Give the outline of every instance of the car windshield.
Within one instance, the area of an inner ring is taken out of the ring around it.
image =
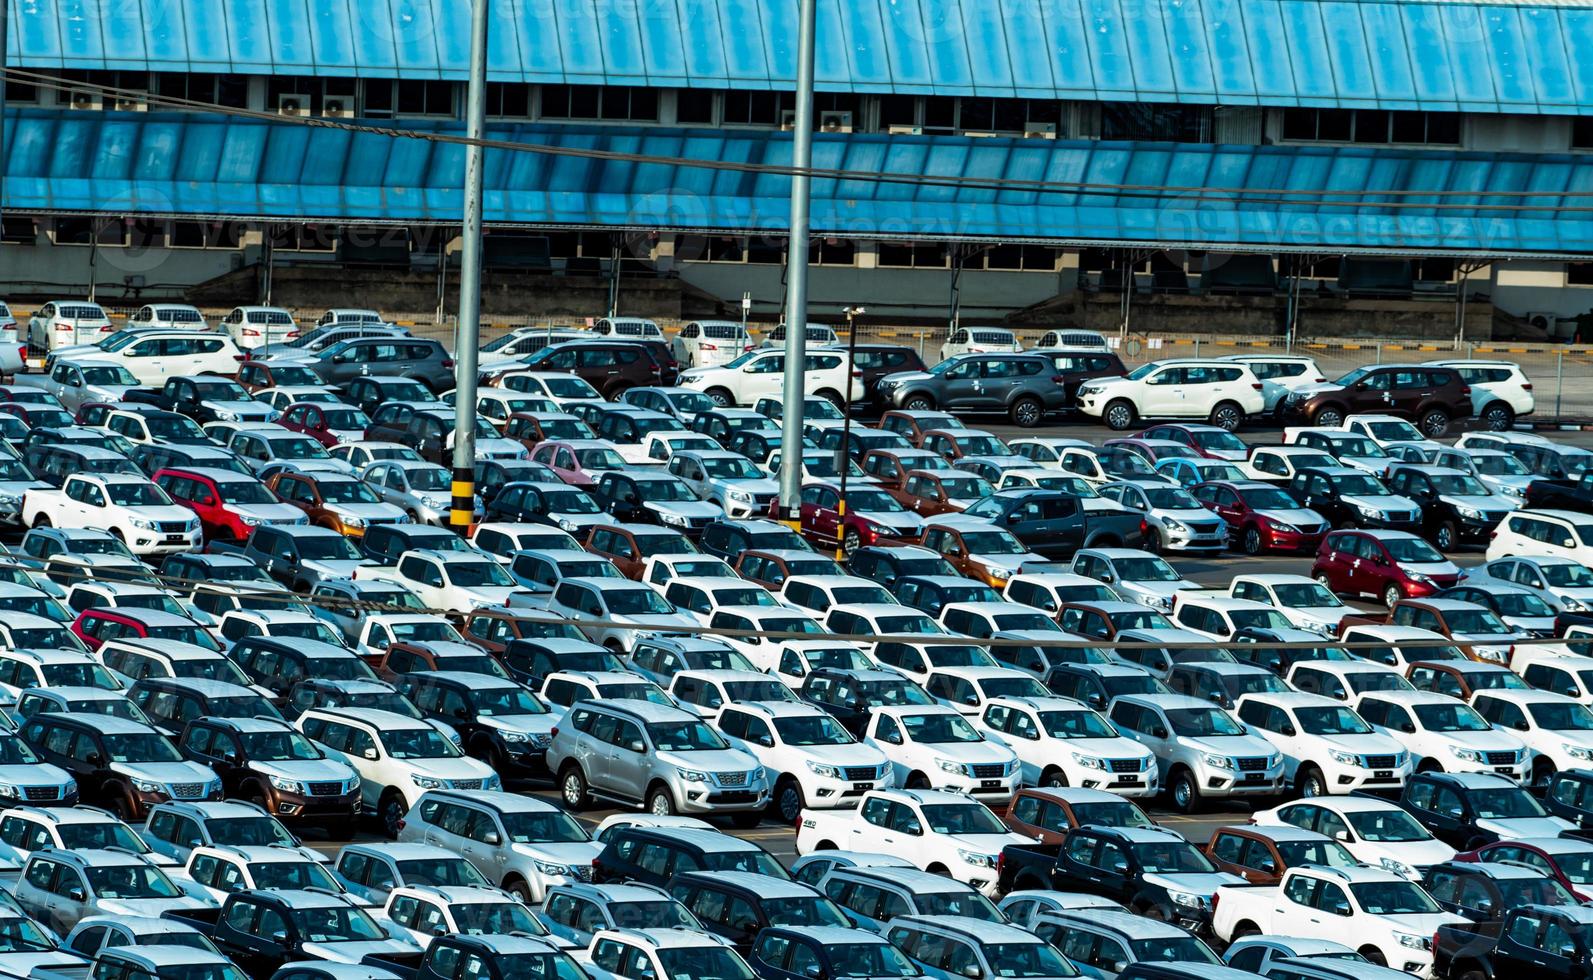
[[[363,557],[351,540],[339,534],[334,534],[329,536],[312,536],[298,537],[297,542],[300,558],[311,560],[337,560],[360,561]]]
[[[342,637],[324,623],[317,621],[310,622],[287,622],[271,624],[267,635],[275,637],[287,637],[308,639],[340,646],[343,642]]]
[[[326,408],[321,411],[327,427],[334,430],[363,430],[369,427],[371,421],[361,410],[348,408],[338,409]],[[492,435],[497,435],[495,429]]]
[[[1125,582],[1174,582],[1179,580],[1180,576],[1166,561],[1155,557],[1118,557],[1113,559],[1113,564],[1121,580]]]
[[[1493,476],[1530,476],[1530,472],[1517,458],[1507,454],[1480,453],[1470,457],[1478,474]]]
[[[603,699],[614,700],[628,699],[646,701],[657,704],[674,706],[675,702],[657,685],[646,682],[634,683],[605,683],[597,686],[598,696]]]
[[[809,668],[831,668],[847,670],[856,670],[873,669],[874,665],[859,651],[849,648],[808,649],[799,653],[799,657],[804,660]]]
[[[1301,731],[1311,735],[1332,735],[1365,734],[1371,733],[1372,729],[1361,718],[1348,708],[1337,706],[1327,707],[1302,707],[1296,709],[1295,716]]]
[[[250,682],[247,677],[235,663],[223,656],[218,655],[213,657],[206,656],[185,657],[171,661],[172,676],[181,678],[215,680],[247,686]]]
[[[935,704],[934,700],[916,684],[909,680],[873,680],[857,684],[858,695],[868,704],[877,706],[920,705]]]
[[[401,641],[424,642],[464,642],[462,637],[450,623],[443,621],[414,620],[395,622],[388,624],[395,639]]]
[[[1475,710],[1464,704],[1459,702],[1452,704],[1415,704],[1411,709],[1423,729],[1436,732],[1466,732],[1490,730],[1491,726]]]
[[[1213,873],[1217,869],[1194,845],[1183,841],[1158,841],[1131,845],[1131,850],[1136,861],[1144,873]]]
[[[1363,911],[1369,915],[1433,914],[1443,911],[1420,886],[1408,881],[1390,881],[1355,884],[1350,885],[1350,890]]]
[[[1433,836],[1403,810],[1392,808],[1385,810],[1349,811],[1341,814],[1362,840],[1375,843],[1398,843],[1431,840]]]
[[[1202,506],[1199,501],[1182,488],[1169,485],[1165,486],[1144,486],[1141,490],[1149,506],[1154,509],[1165,510],[1199,510]]]
[[[1151,827],[1156,826],[1139,806],[1128,800],[1095,803],[1077,803],[1071,807],[1074,818],[1079,825],[1095,825],[1117,827]]]
[[[1499,615],[1504,616],[1538,618],[1549,618],[1555,616],[1555,611],[1535,594],[1527,592],[1496,592],[1492,594]]]
[[[1000,677],[981,680],[978,685],[984,698],[1018,697],[1033,698],[1050,697],[1050,691],[1037,679],[1031,676],[1024,675],[1015,677]]]
[[[254,505],[279,503],[278,498],[263,484],[253,480],[248,481],[237,481],[217,484],[217,490],[221,499],[231,504]]]
[[[80,369],[86,384],[97,385],[138,386],[139,380],[129,371],[120,365],[99,365],[91,366],[85,365]]]
[[[675,607],[652,589],[641,586],[641,588],[615,588],[604,593],[603,599],[610,615],[667,615],[675,612]]]
[[[274,817],[263,815],[258,816],[227,818],[211,818],[205,822],[213,843],[222,846],[266,846],[276,844],[295,846],[298,842]]]
[[[829,976],[835,978],[919,977],[921,973],[906,956],[894,946],[885,942],[851,942],[827,947],[830,960]]]
[[[341,905],[291,910],[302,940],[315,943],[343,942],[371,942],[389,939],[387,933],[361,908]]]
[[[677,479],[661,479],[635,480],[635,485],[641,500],[653,502],[693,502],[699,500],[686,484]]]
[[[937,834],[1007,834],[1007,829],[984,804],[970,802],[964,803],[930,804],[922,807],[923,817],[931,831]]]
[[[1051,738],[1116,738],[1120,735],[1108,722],[1093,710],[1046,710],[1038,712],[1040,726]]]
[[[461,857],[403,860],[396,862],[400,877],[404,884],[441,887],[492,887],[474,866]]]
[[[865,512],[898,513],[905,511],[899,501],[883,491],[854,489],[849,490],[846,500],[846,505],[849,512]]]
[[[1345,457],[1378,458],[1389,458],[1388,453],[1374,441],[1364,436],[1335,434],[1327,438],[1333,455],[1341,459]]]
[[[834,718],[827,714],[818,714],[809,716],[778,717],[773,719],[773,726],[783,744],[796,747],[850,744],[855,740]]]
[[[637,550],[645,557],[651,557],[659,555],[692,554],[699,553],[699,548],[682,534],[670,531],[648,532],[636,531],[633,535]]]
[[[996,975],[1006,980],[1024,980],[1028,978],[1050,978],[1079,976],[1079,971],[1049,944],[1041,941],[1027,942],[983,943],[983,951],[989,962],[995,966]]]
[[[715,731],[701,721],[680,721],[676,722],[657,722],[648,724],[646,728],[655,751],[710,751],[727,749],[728,745]]]
[[[459,587],[509,587],[515,584],[499,562],[488,560],[464,560],[452,559],[444,564],[443,568],[450,584]]]
[[[91,866],[84,868],[91,890],[97,899],[119,899],[124,900],[177,898],[185,893],[158,868],[140,864],[127,864],[104,867]]]
[[[76,699],[67,702],[66,711],[103,715],[144,724],[152,724],[143,711],[123,696],[106,698]]]
[[[572,843],[589,841],[590,837],[578,822],[568,814],[560,810],[549,809],[545,811],[531,811],[507,812],[500,814],[508,839],[511,843]]]
[[[388,754],[397,759],[459,758],[462,754],[453,742],[431,727],[380,731],[380,739]]]
[[[1223,710],[1218,708],[1180,708],[1165,711],[1171,730],[1180,737],[1237,736],[1245,733],[1245,729]]]
[[[828,898],[815,895],[794,898],[776,899],[764,899],[761,903],[761,909],[771,926],[830,926],[849,927],[851,923],[840,909]]]
[[[1027,630],[1034,631],[1061,632],[1055,621],[1045,614],[1037,612],[1018,612],[1016,613],[997,613],[992,618],[997,629],[1001,631]]]
[[[1381,543],[1393,561],[1401,563],[1438,563],[1444,561],[1443,557],[1430,545],[1421,538],[1407,537],[1385,539]]]
[[[528,691],[519,687],[478,687],[469,692],[469,698],[478,715],[483,717],[546,714],[548,709]],[[448,665],[451,669],[454,665],[450,659]]]
[[[712,457],[700,460],[702,468],[707,477],[721,479],[742,479],[767,477],[749,460],[741,456]]]
[[[1357,867],[1360,862],[1341,844],[1336,841],[1300,840],[1302,841],[1275,841],[1274,844],[1287,867],[1294,867],[1305,864],[1311,864],[1329,867]]]
[[[831,598],[832,604],[863,604],[876,603],[889,604],[895,601],[888,591],[882,587],[872,586],[840,587],[833,588]]]
[[[40,666],[40,671],[47,687],[92,687],[104,690],[119,690],[121,685],[102,667],[94,663],[48,663]]]
[[[327,480],[318,482],[318,488],[324,501],[328,503],[359,503],[370,504],[379,503],[379,499],[366,483],[356,480]]]
[[[625,464],[623,459],[615,450],[604,447],[592,447],[575,449],[575,456],[581,468],[585,470],[612,470],[624,468]]]
[[[172,440],[186,439],[195,444],[201,444],[209,439],[197,424],[184,416],[156,415],[145,418],[145,423],[151,435],[159,439]]]
[[[106,494],[113,504],[125,506],[170,506],[173,502],[159,487],[147,482],[110,482],[105,485]]]
[[[163,625],[146,627],[146,636],[150,638],[172,640],[219,652],[220,646],[207,630],[197,625]]]
[[[452,488],[449,473],[440,467],[427,466],[410,468],[402,471],[407,479],[410,489],[414,491],[429,492],[446,490]]]
[[[58,823],[56,829],[62,848],[70,850],[122,848],[136,854],[147,854],[151,849],[136,833],[123,823],[108,818],[104,821]]]
[[[963,543],[969,553],[975,555],[1019,555],[1026,554],[1028,550],[1015,536],[1008,532],[1000,530],[964,530],[962,534]]]
[[[1221,962],[1206,944],[1194,936],[1176,936],[1153,939],[1131,940],[1129,944],[1135,962],[1171,962],[1197,964],[1220,964]]]
[[[1515,632],[1491,611],[1484,609],[1450,609],[1446,613],[1447,624],[1452,634],[1491,635],[1506,635]]]
[[[1228,614],[1236,630],[1251,628],[1278,630],[1290,629],[1292,625],[1289,620],[1276,610],[1272,609],[1259,610],[1251,609],[1231,609]]]
[[[307,459],[327,459],[331,458],[319,442],[309,437],[295,438],[284,437],[264,440],[268,443],[272,459],[302,460]]]
[[[940,484],[949,500],[976,500],[991,496],[995,491],[989,482],[977,476],[956,476],[948,474],[940,477]]]
[[[741,957],[731,949],[715,945],[656,948],[655,953],[660,966],[667,977],[695,980],[755,980],[755,975]]]
[[[467,935],[499,935],[517,933],[522,935],[541,936],[547,935],[547,929],[518,900],[450,905],[449,909],[454,919],[458,932]],[[526,959],[545,961],[538,971],[528,975],[541,977],[546,975],[546,962],[554,958],[549,956],[537,956]],[[506,959],[512,960],[517,957],[497,955],[494,959],[501,971]],[[585,977],[577,970],[572,976]]]
[[[340,893],[342,889],[331,875],[319,862],[309,861],[258,862],[250,867],[254,887],[262,889],[299,889],[318,888]]]
[[[662,898],[653,900],[611,902],[607,908],[615,928],[653,929],[678,928],[696,930],[701,928],[700,924],[682,904],[670,899]]]
[[[790,688],[780,681],[771,678],[764,681],[733,681],[724,683],[724,689],[728,700],[732,702],[748,702],[793,701],[797,700]]]
[[[965,743],[983,741],[983,736],[976,730],[958,713],[907,714],[900,717],[900,722],[905,729],[908,740],[915,743],[930,744]]]
[[[13,628],[9,629],[10,646],[19,649],[56,649],[70,651],[84,651],[85,648],[79,639],[65,627],[42,627],[21,629]],[[85,680],[82,684],[104,687],[104,684]],[[98,677],[99,671],[82,675]]]
[[[1461,474],[1445,474],[1439,473],[1428,476],[1436,491],[1443,494],[1471,496],[1487,496],[1491,493],[1473,476]]]
[[[205,710],[209,716],[221,718],[281,718],[280,714],[270,701],[260,695],[250,694],[244,696],[211,698]]]
[[[165,737],[155,732],[115,733],[102,735],[101,740],[110,762],[135,764],[177,762],[183,761],[181,756]]]
[[[33,764],[40,763],[40,759],[25,742],[15,736],[0,737],[0,765],[12,765]]]
[[[1500,911],[1530,905],[1571,906],[1581,904],[1557,881],[1544,875],[1518,878],[1496,879],[1495,886],[1499,889],[1500,899],[1494,907]]]
[[[775,857],[758,847],[753,846],[744,850],[724,850],[707,853],[702,856],[703,870],[710,871],[738,871],[771,876],[784,880],[790,880],[790,875]]]
[[[374,681],[378,679],[372,668],[358,656],[338,654],[340,655],[307,657],[305,661],[305,669],[308,675],[312,677],[336,680],[359,680]]]
[[[913,613],[904,615],[876,615],[874,625],[880,635],[929,635],[940,634],[944,632],[935,621],[922,614]]]
[[[1156,472],[1146,460],[1137,453],[1122,448],[1106,447],[1096,451],[1096,457],[1102,468],[1109,474],[1121,478],[1156,477]],[[1183,455],[1177,452],[1161,452],[1160,456]],[[1165,505],[1152,503],[1159,507]]]
[[[1527,790],[1512,785],[1506,788],[1490,789],[1476,789],[1469,792],[1467,798],[1477,818],[1482,819],[1506,819],[1543,817],[1547,815],[1541,804]]]
[[[1315,607],[1338,608],[1344,605],[1330,589],[1318,582],[1275,584],[1272,589],[1278,605],[1285,608],[1306,608]]]
[[[263,732],[242,732],[234,734],[241,744],[245,756],[252,761],[272,762],[317,760],[325,757],[306,737],[296,731],[267,731]]]

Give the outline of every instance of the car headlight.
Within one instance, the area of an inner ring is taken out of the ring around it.
[[[1354,504],[1354,509],[1363,516],[1372,519],[1379,519],[1383,517],[1383,512],[1374,507],[1358,504]]]
[[[1407,573],[1411,581],[1423,584],[1432,584],[1432,579],[1427,575],[1420,573]]]
[[[1482,520],[1483,516],[1482,512],[1473,508],[1457,506],[1455,511],[1463,518],[1469,520]]]
[[[445,787],[445,781],[440,779],[413,774],[410,777],[413,784],[418,787],[424,789],[439,789]]]
[[[1380,861],[1380,865],[1383,869],[1406,878],[1410,878],[1414,877],[1414,869],[1405,863],[1392,858],[1383,857]]]
[[[341,518],[341,523],[348,527],[355,528],[364,528],[366,521],[362,518],[353,515]]]
[[[1452,745],[1447,748],[1450,754],[1461,760],[1481,763],[1485,761],[1482,751]]]
[[[1187,526],[1181,522],[1170,518],[1164,518],[1162,522],[1167,530],[1178,532],[1188,532]]]
[[[148,780],[135,779],[132,781],[135,790],[144,793],[154,793],[163,792],[164,788],[160,783]]]
[[[1152,607],[1167,610],[1171,610],[1172,606],[1172,601],[1171,597],[1155,596],[1148,596],[1145,600],[1146,604]]]
[[[1298,527],[1286,522],[1271,519],[1270,524],[1274,530],[1283,533],[1299,533]]]
[[[292,780],[276,776],[270,776],[269,779],[271,786],[279,791],[296,794],[304,794],[304,786],[300,781]]]
[[[964,775],[967,771],[963,763],[948,759],[936,758],[934,761],[941,770],[958,775]]]
[[[1593,760],[1593,749],[1568,743],[1564,743],[1564,750],[1573,758],[1585,760]]]
[[[1020,768],[1020,762],[1015,758],[1006,763],[1003,771],[1006,776],[1011,776],[1017,773]]]
[[[462,737],[455,731],[450,731],[449,734],[450,741],[454,743],[456,747],[462,747]]]
[[[995,856],[961,849],[957,849],[958,856],[965,862],[976,867],[995,868],[998,860]]]
[[[751,503],[753,500],[753,495],[747,491],[736,489],[730,489],[728,493],[729,498],[734,501],[740,503]]]
[[[841,774],[838,768],[832,765],[818,763],[811,761],[807,761],[806,766],[813,773],[821,778],[840,779]]]
[[[1330,750],[1330,756],[1332,760],[1342,765],[1351,766],[1359,766],[1360,762],[1360,757],[1353,753],[1336,750]]]
[[[240,419],[238,414],[230,410],[216,409],[212,411],[217,421],[239,421]]]
[[[571,865],[548,862],[536,861],[535,865],[538,871],[544,875],[569,877],[574,875],[575,871]]]
[[[482,788],[485,790],[494,791],[501,790],[502,786],[501,778],[498,774],[494,773],[482,780]]]
[[[663,523],[667,525],[684,527],[688,525],[688,520],[681,516],[670,513],[661,513],[660,516]]]
[[[1283,757],[1278,753],[1273,753],[1267,757],[1267,768],[1269,769],[1277,767],[1282,765]]]
[[[1169,891],[1168,894],[1175,904],[1183,907],[1199,909],[1205,907],[1206,901],[1203,896],[1197,894],[1173,891]]]
[[[679,768],[678,773],[683,780],[690,782],[705,783],[708,779],[708,774],[702,771]]]
[[[1071,753],[1072,758],[1077,765],[1087,768],[1099,770],[1107,770],[1107,764],[1106,760],[1077,753]]]
[[[1227,757],[1210,754],[1203,754],[1202,759],[1208,766],[1219,769],[1230,770],[1235,768],[1233,760]]]
[[[130,523],[137,528],[147,530],[152,530],[156,529],[157,525],[154,521],[134,516],[130,518]]]
[[[267,523],[266,519],[245,515],[240,515],[239,519],[245,526],[254,527]]]
[[[512,743],[523,743],[530,740],[529,736],[524,733],[501,730],[498,733],[505,742]]]
[[[1415,949],[1426,950],[1431,948],[1431,937],[1426,935],[1395,932],[1395,937],[1402,946]]]
[[[18,787],[14,785],[0,783],[0,797],[16,797],[20,795],[20,791]]]
[[[1396,768],[1404,766],[1408,760],[1408,755],[1405,751],[1401,751],[1395,754],[1395,766]]]

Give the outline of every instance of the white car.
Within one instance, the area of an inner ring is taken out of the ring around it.
[[[374,916],[385,929],[426,949],[438,936],[459,934],[476,935],[515,934],[517,938],[532,938],[563,948],[574,947],[573,941],[552,936],[544,925],[520,899],[495,888],[472,886],[403,885],[391,889],[382,912]]]
[[[784,349],[760,349],[745,354],[723,365],[688,369],[680,373],[677,384],[704,392],[721,407],[750,406],[763,397],[779,397],[783,389],[785,357]],[[806,354],[805,395],[822,395],[838,405],[862,397],[861,371],[847,368],[846,352],[826,349],[810,350]]]
[[[726,363],[755,348],[745,326],[740,322],[724,320],[698,320],[683,325],[671,343],[676,359],[685,367],[711,366]]]
[[[1245,364],[1261,382],[1265,412],[1274,412],[1289,393],[1306,385],[1322,383],[1326,380],[1314,359],[1308,356],[1285,354],[1235,354],[1223,356],[1222,360]]]
[[[1439,645],[1447,638],[1441,633],[1416,627],[1379,624],[1353,624],[1345,627],[1339,638],[1343,644],[1379,643],[1383,646],[1354,648],[1349,651],[1353,657],[1390,667],[1402,673],[1413,663],[1425,662],[1469,660],[1459,648],[1451,644]]]
[[[188,330],[199,332],[207,331],[210,327],[203,314],[197,307],[184,304],[157,303],[142,306],[126,320],[127,328],[147,328],[151,327]]]
[[[417,596],[427,608],[463,612],[482,607],[528,604],[530,591],[518,585],[499,561],[489,555],[418,549],[403,553],[395,567],[365,566],[356,570],[355,578],[391,582]]]
[[[939,705],[888,705],[873,708],[863,742],[881,751],[891,761],[894,785],[910,788],[947,790],[996,803],[1007,801],[1022,782],[1021,764],[1013,750],[987,738],[954,709]]]
[[[637,641],[659,633],[669,634],[671,627],[699,628],[698,621],[671,604],[649,586],[639,582],[606,578],[570,578],[562,581],[556,586],[548,606],[549,612],[573,621],[592,641],[619,651],[629,651]]]
[[[957,666],[931,670],[923,686],[940,704],[953,708],[972,719],[981,715],[987,702],[999,697],[1048,697],[1049,692],[1045,685],[1029,672],[1006,666]],[[1047,635],[1066,635],[1056,631],[1048,631]]]
[[[390,837],[397,838],[405,815],[428,789],[501,790],[501,778],[488,764],[468,757],[435,726],[426,721],[386,711],[363,708],[311,708],[293,724],[308,738],[317,743],[330,758],[347,762],[361,775],[363,808],[375,813]]]
[[[1494,726],[1509,731],[1526,742],[1532,756],[1531,779],[1534,786],[1546,786],[1556,772],[1574,769],[1587,769],[1593,762],[1593,713],[1575,698],[1543,690],[1486,690],[1476,694],[1470,703],[1480,716]]]
[[[550,888],[590,879],[592,865],[603,845],[592,840],[584,828],[557,803],[516,793],[461,789],[457,790],[431,790],[421,798],[397,839],[402,842],[433,844],[463,855],[487,879],[521,902],[541,904]]]
[[[809,350],[818,347],[837,345],[840,341],[834,329],[824,324],[808,322],[805,328],[805,341]],[[786,339],[786,325],[782,322],[767,333],[761,345],[762,348],[784,348]]]
[[[1336,468],[1342,465],[1337,458],[1318,448],[1303,446],[1258,445],[1252,447],[1248,458],[1239,464],[1240,468],[1251,479],[1285,485],[1290,482],[1297,471],[1306,468]]]
[[[990,896],[997,894],[997,865],[1003,849],[1008,845],[1033,843],[1028,837],[1009,831],[985,805],[958,793],[910,789],[906,790],[876,790],[865,794],[856,810],[804,811],[797,829],[796,851],[803,855],[822,850],[860,850],[902,857],[920,869],[946,874]]]
[[[1509,431],[1519,417],[1535,412],[1535,398],[1532,385],[1519,364],[1507,361],[1469,360],[1434,360],[1433,365],[1454,369],[1471,391],[1473,413],[1486,429],[1496,432]]]
[[[27,342],[32,349],[48,352],[71,345],[92,343],[113,332],[113,326],[104,309],[96,303],[85,301],[66,300],[46,302],[29,319]]]
[[[739,578],[711,576],[677,576],[659,588],[660,593],[672,604],[706,626],[718,610],[728,607],[749,606],[782,607],[782,603],[762,585]]]
[[[1593,611],[1593,570],[1578,560],[1567,557],[1502,557],[1463,571],[1461,584],[1488,589],[1507,586],[1525,588],[1559,611],[1582,612]]]
[[[1121,596],[1109,586],[1092,577],[1069,572],[1036,572],[1021,573],[1010,578],[1003,590],[1003,598],[1055,613],[1063,604],[1073,602],[1110,602],[1121,601]]]
[[[757,703],[800,703],[790,688],[777,679],[759,670],[728,669],[689,669],[673,674],[668,694],[680,705],[712,724],[727,707]]]
[[[899,599],[883,586],[873,580],[850,575],[793,575],[782,584],[780,598],[788,604],[802,608],[820,616],[834,605],[852,603],[899,603]]]
[[[284,308],[265,306],[243,306],[232,309],[218,324],[241,349],[250,350],[297,339],[300,333],[299,328],[291,313]]]
[[[1177,625],[1215,640],[1228,640],[1244,629],[1284,630],[1292,629],[1293,625],[1279,610],[1266,603],[1235,598],[1219,593],[1191,590],[1178,597],[1172,618]]]
[[[1133,601],[1165,612],[1173,610],[1175,593],[1183,590],[1200,588],[1194,582],[1182,577],[1164,559],[1136,549],[1083,549],[1076,553],[1071,569],[1073,573],[1095,579],[1108,585],[1126,601]]]
[[[1098,789],[1128,797],[1155,796],[1160,788],[1155,757],[1147,748],[1121,734],[1097,712],[1070,699],[1049,697],[998,697],[989,701],[973,725],[992,741],[1008,747],[1020,758],[1023,785]]]
[[[1593,515],[1557,510],[1524,510],[1509,514],[1495,529],[1487,547],[1486,556],[1489,561],[1513,556],[1567,558],[1585,566],[1593,565]]]
[[[1411,757],[1404,747],[1386,735],[1378,734],[1354,712],[1340,702],[1317,695],[1288,692],[1248,694],[1239,699],[1236,715],[1284,754],[1285,780],[1306,798],[1362,791],[1389,790],[1402,786],[1412,771]]]
[[[741,630],[760,633],[769,632],[811,633],[817,636],[825,633],[825,629],[806,611],[782,605],[768,606],[729,606],[718,609],[709,618],[708,625],[715,630]],[[754,663],[767,663],[766,658],[779,641],[758,636],[726,636],[718,638]]]
[[[1345,604],[1327,587],[1305,575],[1283,574],[1236,575],[1230,582],[1229,594],[1235,598],[1250,600],[1272,606],[1278,610],[1293,627],[1320,633],[1325,636],[1336,636],[1345,617],[1355,615],[1356,611]]]
[[[1004,353],[1014,353],[1023,351],[1022,344],[1011,330],[989,327],[959,328],[952,331],[940,349],[940,359],[945,360],[961,354]]]
[[[1435,770],[1454,773],[1478,773],[1501,774],[1519,782],[1528,778],[1532,755],[1523,740],[1512,732],[1497,729],[1469,706],[1447,695],[1414,691],[1371,692],[1361,698],[1355,710],[1380,733],[1387,735],[1405,747],[1418,771]]]
[[[97,475],[69,474],[61,489],[30,489],[23,495],[21,516],[27,527],[50,526],[107,530],[123,541],[129,550],[140,556],[196,550],[201,544],[199,519],[190,510],[174,503],[168,495],[147,478],[121,473]]]
[[[1414,881],[1422,880],[1431,866],[1455,858],[1455,849],[1437,839],[1396,802],[1367,795],[1356,794],[1342,797],[1323,797],[1284,804],[1273,809],[1256,812],[1251,819],[1256,824],[1264,826],[1294,826],[1321,833],[1338,841],[1359,861],[1373,867],[1379,867]]]
[[[1364,436],[1386,450],[1400,444],[1432,445],[1436,447],[1438,443],[1432,443],[1408,420],[1395,416],[1383,414],[1355,414],[1346,417],[1340,428],[1347,432]]]
[[[260,888],[319,888],[338,893],[345,891],[327,869],[316,852],[306,847],[289,847],[279,843],[268,845],[200,845],[190,851],[178,881],[190,891],[197,891],[220,906],[232,892]]]
[[[1503,496],[1519,506],[1524,500],[1527,488],[1537,477],[1514,456],[1502,450],[1481,448],[1466,449],[1441,447],[1433,451],[1433,464],[1473,475],[1492,492]]]
[[[1035,467],[1047,469],[1063,469],[1063,454],[1068,450],[1093,450],[1094,446],[1086,441],[1068,437],[1027,436],[1008,440],[1007,444],[1011,452],[1032,461]],[[1075,474],[1089,478],[1097,475],[1092,472]]]
[[[0,343],[11,344],[18,343],[18,324],[12,311],[6,302],[0,300]]]
[[[1115,432],[1130,429],[1141,419],[1203,419],[1230,431],[1238,430],[1249,417],[1260,414],[1264,408],[1263,386],[1247,366],[1215,359],[1182,359],[1150,362],[1119,378],[1099,378],[1084,382],[1078,389],[1079,410],[1085,415],[1100,419]]]
[[[206,374],[230,376],[236,372],[243,351],[228,337],[218,333],[175,330],[148,330],[120,334],[98,350],[92,349],[73,355],[74,359],[90,359],[118,364],[145,385],[163,385],[168,378]]]
[[[818,706],[794,700],[739,703],[725,706],[716,723],[731,745],[755,756],[773,780],[772,808],[785,823],[793,824],[804,808],[852,808],[864,793],[875,788],[891,788],[896,774],[886,755],[876,747],[858,741],[830,715]]]

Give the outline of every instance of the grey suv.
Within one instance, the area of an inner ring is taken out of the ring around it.
[[[755,827],[770,799],[767,775],[754,755],[733,748],[698,716],[678,708],[639,701],[620,703],[577,701],[557,729],[547,755],[548,768],[555,774],[563,801],[572,811],[584,808],[594,796],[627,803],[642,803],[649,813],[661,815],[680,813],[729,813],[738,827]]]
[[[914,411],[961,411],[1004,412],[1020,427],[1031,428],[1040,424],[1047,413],[1068,407],[1068,394],[1050,357],[1031,354],[967,354],[946,359],[927,371],[900,372],[888,375],[879,381],[878,394],[890,407]]]
[[[422,382],[435,394],[452,388],[454,362],[444,347],[436,340],[397,336],[383,336],[342,341],[322,350],[304,363],[329,385],[344,384],[360,376],[373,374],[408,378]]]

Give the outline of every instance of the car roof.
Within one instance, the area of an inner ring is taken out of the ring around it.
[[[1088,931],[1097,928],[1108,929],[1130,940],[1158,939],[1187,936],[1188,932],[1182,927],[1169,922],[1155,920],[1135,913],[1105,908],[1091,908],[1083,910],[1047,909],[1042,912],[1049,920],[1074,923]]]

